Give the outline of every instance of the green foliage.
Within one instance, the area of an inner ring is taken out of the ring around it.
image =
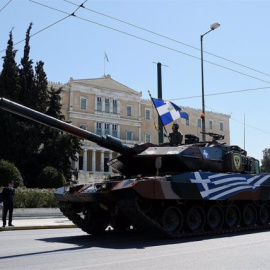
[[[43,188],[57,188],[63,186],[66,182],[64,177],[62,173],[57,171],[58,170],[52,167],[47,167],[45,168],[44,168],[38,178],[38,187]]]
[[[58,202],[53,193],[55,191],[52,189],[30,189],[23,187],[21,188],[17,188],[15,192],[14,203],[15,208],[53,208],[58,207]]]
[[[12,180],[13,182],[14,180],[14,187],[15,187],[23,186],[23,179],[19,171],[14,164],[4,160],[0,160],[0,186],[8,186],[8,182]]]
[[[8,160],[16,165],[24,179],[24,184],[28,187],[37,187],[37,179],[44,167],[52,166],[62,173],[67,180],[71,180],[71,160],[77,160],[76,153],[80,151],[81,147],[80,139],[49,128],[37,123],[19,116],[0,110],[0,159]],[[17,51],[13,49],[13,43],[12,30],[10,33],[7,47],[6,54],[3,58],[3,68],[0,72],[0,96],[4,97],[21,104],[64,121],[64,117],[61,113],[61,89],[55,91],[52,87],[48,92],[48,86],[47,77],[44,68],[44,62],[38,61],[33,69],[33,62],[30,57],[30,32],[33,25],[32,22],[28,28],[26,34],[23,56],[19,66],[16,64],[15,57]]]
[[[263,159],[261,161],[261,171],[264,172],[270,172],[270,148],[265,148],[263,151]]]
[[[15,60],[17,50],[16,52],[13,47],[13,41],[12,30],[9,34],[9,39],[7,45],[6,54],[3,58],[3,68],[0,75],[0,95],[1,97],[5,97],[7,98],[15,101],[17,96],[20,91],[19,68]]]

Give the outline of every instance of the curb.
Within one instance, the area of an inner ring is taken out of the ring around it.
[[[8,227],[4,227],[6,228],[1,227],[0,230],[1,231],[6,231],[21,230],[25,230],[48,229],[53,229],[70,228],[77,228],[77,226],[75,225],[41,225],[39,226],[24,226]]]

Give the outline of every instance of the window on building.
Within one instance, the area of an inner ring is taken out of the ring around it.
[[[150,143],[151,141],[151,135],[149,134],[145,134],[145,141],[146,143]]]
[[[79,163],[79,170],[83,170],[83,156],[79,156],[79,161],[78,159]]]
[[[132,107],[131,106],[127,106],[127,116],[132,116]]]
[[[110,100],[107,98],[105,98],[105,111],[106,113],[110,113]]]
[[[131,140],[132,142],[133,138],[133,132],[131,131],[126,131],[126,140]]]
[[[224,123],[222,122],[220,122],[220,130],[223,131],[224,129]]]
[[[110,134],[110,124],[109,123],[105,123],[104,128],[104,134],[106,135]]]
[[[117,100],[113,100],[113,114],[117,114]]]
[[[84,124],[82,124],[79,126],[81,129],[88,130],[88,126]]]
[[[97,97],[97,111],[102,111],[102,98],[101,97]]]
[[[100,122],[97,122],[96,125],[96,134],[98,135],[102,135],[102,126]]]
[[[202,120],[200,119],[198,119],[197,123],[197,127],[202,127]]]
[[[213,121],[211,120],[209,120],[209,129],[213,129]]]
[[[116,124],[112,124],[112,136],[118,138],[118,131],[117,133],[118,125]]]
[[[80,99],[80,108],[86,110],[87,108],[87,99],[82,97]]]
[[[189,118],[187,118],[186,121],[186,125],[189,126],[190,125]]]
[[[146,109],[145,112],[145,119],[146,119],[150,120],[151,118],[151,110],[150,109]]]
[[[108,163],[109,160],[110,159],[105,157],[104,160],[104,172],[109,172],[109,167],[107,163]]]

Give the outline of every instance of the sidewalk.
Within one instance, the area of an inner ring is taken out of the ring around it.
[[[1,223],[0,231],[13,230],[23,230],[40,229],[44,229],[67,228],[75,228],[76,226],[61,213],[59,209],[51,209],[39,208],[37,209],[14,209],[13,219],[13,223],[14,227],[5,226],[7,227],[3,228]]]

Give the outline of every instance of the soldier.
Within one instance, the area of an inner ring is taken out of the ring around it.
[[[4,187],[2,192],[3,208],[3,214],[2,218],[3,222],[3,227],[7,226],[6,225],[7,212],[9,212],[9,226],[13,226],[12,223],[12,217],[13,213],[14,201],[15,189],[13,188],[14,184],[14,182],[9,180],[8,187]]]
[[[183,135],[178,131],[179,127],[180,126],[176,123],[175,122],[172,126],[172,128],[173,132],[168,134],[170,135],[168,136],[170,141],[170,145],[172,146],[176,146],[180,144],[181,144],[183,137]]]

